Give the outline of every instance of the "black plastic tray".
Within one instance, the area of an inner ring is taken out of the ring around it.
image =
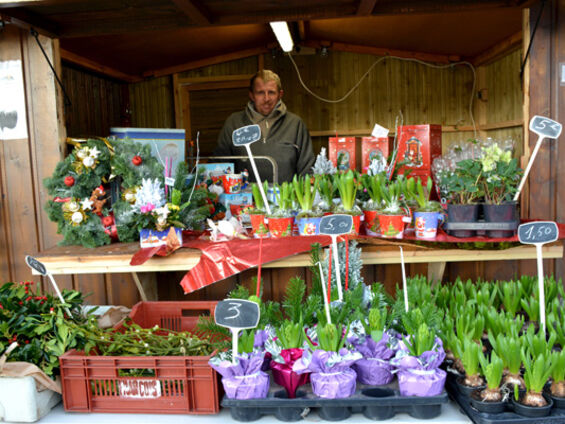
[[[329,421],[340,421],[348,418],[354,413],[362,413],[365,417],[375,420],[386,420],[399,413],[406,413],[417,419],[432,419],[441,414],[441,405],[449,402],[448,394],[444,391],[441,395],[429,397],[400,396],[397,383],[393,381],[390,385],[382,386],[367,386],[358,384],[356,392],[353,396],[341,399],[325,399],[318,397],[313,394],[309,385],[303,386],[297,392],[298,397],[294,399],[287,399],[285,390],[280,386],[272,384],[271,388],[266,398],[243,400],[231,399],[224,397],[221,403],[222,407],[229,407],[233,419],[246,422],[254,421],[265,415],[272,415],[282,421],[298,421],[304,418],[312,409],[316,409],[320,418]]]
[[[553,407],[549,415],[545,417],[539,417],[535,418],[523,416],[513,412],[511,403],[507,404],[505,412],[494,414],[480,412],[472,406],[468,396],[462,394],[458,389],[452,379],[448,377],[446,384],[446,388],[450,396],[457,402],[464,413],[476,424],[561,424],[565,424],[565,409]]]
[[[496,222],[486,222],[482,221],[472,222],[445,222],[443,225],[445,229],[450,230],[496,230],[513,231],[517,229],[520,223],[519,219],[514,221]]]

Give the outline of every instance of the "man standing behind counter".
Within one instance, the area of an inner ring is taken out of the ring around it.
[[[247,156],[246,148],[242,146],[234,146],[232,140],[232,132],[241,127],[258,123],[261,129],[261,139],[249,146],[254,156],[266,155],[272,157],[278,163],[278,182],[291,181],[295,174],[303,175],[309,172],[315,161],[310,135],[304,122],[296,115],[287,111],[286,105],[281,100],[283,93],[279,76],[270,70],[261,70],[250,79],[249,95],[250,99],[244,111],[234,113],[226,120],[218,138],[218,143],[213,155],[220,156],[240,155]],[[270,162],[263,160],[256,160],[257,167],[262,181],[272,181],[273,171]],[[255,180],[249,160],[235,160],[237,174],[245,169],[249,171],[251,180]]]

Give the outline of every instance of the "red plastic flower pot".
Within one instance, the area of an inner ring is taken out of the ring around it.
[[[410,218],[403,215],[378,215],[379,222],[381,231],[381,236],[388,238],[402,238],[405,224]]]
[[[367,211],[363,211],[364,215],[364,224],[365,230],[367,235],[371,236],[375,236],[379,235],[380,227],[378,216],[378,211],[365,210]]]
[[[250,219],[252,228],[252,233],[255,238],[269,237],[269,230],[266,223],[264,214],[249,214]]]
[[[268,228],[271,235],[274,238],[290,236],[292,235],[292,230],[294,218],[292,217],[277,218],[273,217],[268,217]]]

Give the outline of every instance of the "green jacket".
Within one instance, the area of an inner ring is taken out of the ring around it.
[[[256,123],[260,125],[262,132],[262,139],[253,143],[250,147],[254,157],[264,155],[273,157],[278,165],[278,182],[290,181],[295,174],[303,175],[310,172],[315,160],[313,152],[311,139],[307,128],[303,121],[296,115],[286,111],[286,107],[281,101],[272,113],[267,117],[257,119],[257,114],[254,110],[251,101],[247,106],[246,110],[232,114],[226,121],[218,138],[218,143],[214,152],[215,156],[227,156],[238,155],[247,156],[247,149],[242,146],[234,146],[232,140],[232,132],[241,127]],[[266,160],[254,159],[262,181],[273,181],[273,174],[272,165]],[[244,169],[248,169],[250,181],[256,181],[250,161],[246,160],[235,160],[235,172],[239,173]]]

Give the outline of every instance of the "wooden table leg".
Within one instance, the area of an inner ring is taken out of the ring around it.
[[[446,266],[446,262],[433,262],[428,264],[428,273],[427,277],[429,282],[433,285],[437,283],[441,283]]]
[[[145,272],[141,273],[141,279],[136,272],[132,272],[132,276],[139,291],[142,301],[153,301],[158,300],[157,281],[155,272]]]

